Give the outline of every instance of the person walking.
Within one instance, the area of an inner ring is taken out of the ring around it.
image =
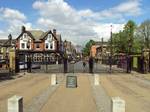
[[[89,73],[93,73],[94,63],[94,61],[92,55],[89,59]]]
[[[64,57],[63,61],[64,65],[64,73],[67,73],[68,71],[68,61],[67,57]]]
[[[82,61],[83,67],[83,72],[85,72],[86,66],[86,61],[84,60]]]

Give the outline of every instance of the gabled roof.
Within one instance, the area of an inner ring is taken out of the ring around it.
[[[51,30],[49,30],[46,32],[45,32],[41,30],[31,30],[29,31],[25,30],[25,27],[22,31],[22,33],[15,39],[19,39],[24,33],[27,33],[32,39],[36,41],[40,41],[44,39],[45,39],[48,34],[52,34],[52,36],[56,39],[54,40],[58,40],[56,36],[53,34]]]
[[[17,40],[25,33],[27,33],[34,41],[35,39],[33,35],[32,35],[30,31],[25,31],[21,33],[16,39]]]
[[[43,35],[41,35],[40,39],[45,39],[48,34],[52,34],[53,37],[57,40],[58,40],[54,34],[53,34],[51,30],[46,31],[48,32],[43,33]]]

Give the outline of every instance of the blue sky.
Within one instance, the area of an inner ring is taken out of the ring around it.
[[[116,32],[122,29],[123,25],[130,19],[134,20],[138,24],[139,24],[150,17],[150,1],[148,0],[38,0],[40,1],[34,0],[0,0],[0,38],[6,37],[10,33],[14,34],[14,38],[19,34],[21,25],[25,25],[29,30],[37,29],[46,30],[56,28],[58,32],[62,34],[64,39],[72,40],[75,43],[82,43],[78,40],[82,39],[83,43],[89,39],[98,39],[102,37],[108,39],[109,37],[110,25],[113,24],[113,31]]]

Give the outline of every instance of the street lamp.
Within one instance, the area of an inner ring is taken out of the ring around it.
[[[67,41],[65,39],[64,44],[64,54],[63,59],[64,57],[63,61],[64,59],[64,73],[67,73],[67,52],[66,54]]]
[[[27,56],[27,71],[30,72],[31,72],[31,65],[30,67],[31,64],[29,51],[30,45],[30,41],[28,39],[27,44],[28,53]]]
[[[110,45],[110,53],[109,60],[110,68],[109,72],[112,73],[112,25],[109,27],[111,27],[110,38],[110,42],[111,40]]]
[[[131,56],[130,58],[131,53],[131,49],[132,45],[131,40],[132,42],[131,35],[131,25],[129,25],[129,33],[128,31],[129,34],[128,47],[127,60],[127,73],[131,73]]]

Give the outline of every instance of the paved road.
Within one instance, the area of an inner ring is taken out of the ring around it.
[[[95,102],[94,102],[91,88],[90,83],[88,77],[88,76],[81,75],[79,76],[78,74],[78,86],[75,90],[75,88],[66,88],[66,80],[64,80],[64,81],[57,90],[50,98],[46,104],[42,109],[40,112],[50,112],[48,111],[57,112],[97,112],[97,108]]]
[[[76,73],[88,73],[89,71],[89,66],[87,62],[85,69],[84,67],[83,69],[82,62],[82,61],[80,61],[74,64],[72,64],[68,63],[68,72],[71,73],[75,72]],[[94,65],[94,73],[109,73],[110,69],[109,65],[95,64]],[[56,65],[56,64],[54,65],[48,65],[47,68],[47,72],[52,73],[63,73],[63,66],[62,64]],[[126,71],[123,70],[113,66],[112,68],[112,72],[118,73],[122,73]],[[46,65],[42,65],[41,68],[42,69],[31,70],[34,72],[46,72]]]

